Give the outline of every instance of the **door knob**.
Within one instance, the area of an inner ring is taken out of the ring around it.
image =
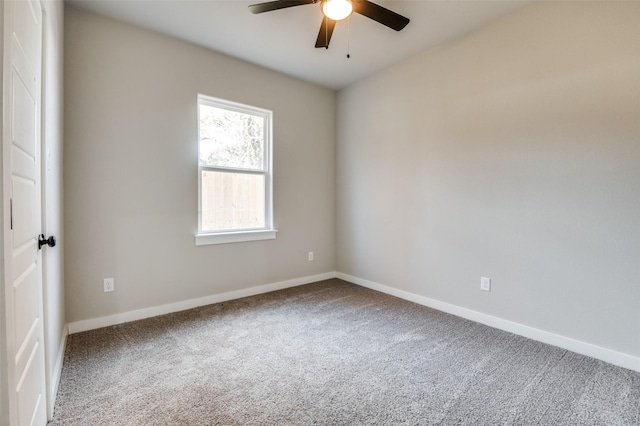
[[[45,239],[45,238],[44,234],[40,234],[38,238],[38,248],[41,249],[43,245],[47,245],[50,247],[54,247],[56,244],[56,240],[54,236],[50,236],[50,237]]]

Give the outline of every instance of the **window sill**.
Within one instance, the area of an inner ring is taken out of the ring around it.
[[[259,230],[255,231],[244,231],[223,233],[195,234],[195,242],[196,246],[220,244],[242,242],[266,240],[276,239],[277,230]]]

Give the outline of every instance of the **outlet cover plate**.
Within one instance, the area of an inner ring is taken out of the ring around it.
[[[481,290],[489,292],[491,291],[491,279],[487,277],[481,277],[481,287],[480,285]]]
[[[114,291],[114,278],[105,278],[104,281],[103,286],[104,292],[110,292]]]

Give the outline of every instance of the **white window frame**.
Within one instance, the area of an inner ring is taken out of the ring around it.
[[[218,244],[275,239],[277,231],[273,226],[273,201],[272,144],[273,136],[272,132],[273,112],[269,110],[204,95],[198,93],[197,106],[198,149],[197,153],[198,175],[198,232],[195,236],[196,246]],[[200,105],[204,105],[263,117],[265,125],[264,132],[264,170],[210,166],[201,164],[200,159]],[[235,172],[260,175],[264,176],[265,188],[265,226],[261,228],[249,228],[214,231],[202,231],[202,171]]]

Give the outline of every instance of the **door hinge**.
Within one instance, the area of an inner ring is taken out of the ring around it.
[[[13,230],[13,222],[12,205],[12,198],[10,198],[10,230]]]

